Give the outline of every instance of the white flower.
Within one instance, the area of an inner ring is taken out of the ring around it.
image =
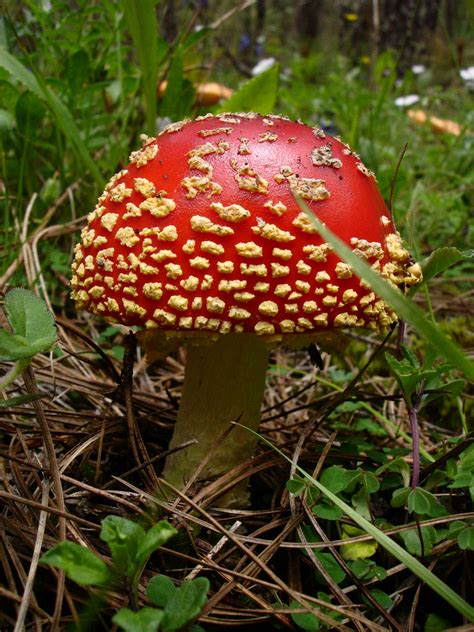
[[[411,95],[406,95],[398,97],[394,100],[395,105],[399,107],[407,107],[413,105],[419,101],[420,99],[418,95],[414,94],[409,94]]]
[[[467,82],[471,82],[474,81],[474,66],[471,66],[460,70],[459,73],[462,79]]]
[[[276,61],[274,57],[268,57],[270,58],[265,58],[259,61],[254,67],[251,72],[252,75],[255,76],[260,74],[267,70],[274,65]]]
[[[418,75],[423,74],[426,70],[426,66],[422,64],[416,64],[411,67],[413,74]]]

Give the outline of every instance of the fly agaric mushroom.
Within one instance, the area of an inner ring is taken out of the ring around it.
[[[323,222],[386,279],[402,289],[421,281],[421,270],[404,247],[371,173],[347,145],[317,129],[283,117],[241,113],[205,116],[169,125],[156,139],[143,136],[143,147],[131,153],[129,166],[111,178],[82,232],[82,243],[76,245],[71,294],[78,306],[113,322],[144,326],[146,347],[188,343],[185,381],[171,448],[195,438],[198,442],[168,457],[163,476],[174,485],[183,485],[233,419],[255,430],[258,426],[269,351],[275,343],[307,345],[323,330],[356,326],[380,331],[396,320],[396,314],[324,243],[293,197],[300,196]],[[210,478],[248,460],[255,450],[255,437],[239,427],[227,436],[201,473],[201,478]],[[226,499],[227,504],[243,502],[241,493]]]

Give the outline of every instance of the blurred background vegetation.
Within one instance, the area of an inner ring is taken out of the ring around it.
[[[0,202],[2,215],[0,269],[7,272],[14,263],[23,240],[49,223],[66,224],[89,212],[107,177],[121,167],[143,131],[154,134],[167,122],[225,106],[225,102],[208,104],[214,97],[202,93],[202,85],[213,81],[234,90],[273,63],[279,83],[266,86],[267,98],[262,105],[255,92],[241,103],[248,109],[270,109],[321,126],[352,144],[376,174],[386,200],[402,149],[408,144],[397,178],[394,212],[399,227],[416,252],[426,254],[439,245],[465,246],[472,242],[473,171],[474,150],[472,94],[473,83],[459,74],[474,64],[473,30],[474,6],[470,0],[366,0],[274,1],[258,0],[228,1],[142,0],[138,2],[114,0],[25,0],[21,2],[3,2],[0,23]],[[74,234],[61,235],[39,245],[43,268],[47,271],[55,304],[64,305],[71,247]],[[396,98],[409,96],[425,114],[456,120],[462,134],[435,133],[429,124],[416,126],[407,115],[407,106],[396,105]],[[14,284],[23,281],[19,265],[18,272],[2,279]]]

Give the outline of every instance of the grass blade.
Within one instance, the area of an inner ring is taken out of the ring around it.
[[[156,135],[157,102],[158,46],[158,26],[155,8],[157,0],[123,0],[123,6],[128,27],[131,33],[137,58],[141,69],[146,118],[146,130],[149,135]]]
[[[37,73],[32,72],[19,61],[4,49],[0,49],[0,67],[2,67],[48,105],[54,116],[57,124],[69,141],[75,153],[79,159],[90,172],[99,186],[103,187],[103,178],[92,157],[82,139],[79,130],[76,125],[72,114],[66,106]]]
[[[410,324],[443,356],[469,378],[474,380],[474,365],[458,346],[447,336],[443,333],[435,323],[426,318],[421,309],[399,291],[395,289],[387,282],[366,263],[352,252],[350,248],[327,228],[314,214],[308,205],[295,196],[297,202],[324,240],[330,243],[336,253],[346,262],[350,264],[355,273],[369,283],[376,294],[386,301],[398,315]]]

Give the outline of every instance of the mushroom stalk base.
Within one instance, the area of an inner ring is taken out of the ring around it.
[[[228,471],[252,457],[256,448],[257,438],[242,428],[234,426],[228,436],[219,443],[220,438],[231,427],[231,422],[235,421],[256,431],[259,424],[270,346],[253,334],[226,334],[210,345],[188,346],[184,385],[175,429],[170,448],[178,447],[191,439],[195,439],[197,443],[167,457],[164,472],[164,479],[181,489],[212,450],[212,455],[199,474],[198,480],[211,479]],[[248,483],[244,481],[220,498],[217,504],[228,507],[242,507],[248,505],[249,498]]]

